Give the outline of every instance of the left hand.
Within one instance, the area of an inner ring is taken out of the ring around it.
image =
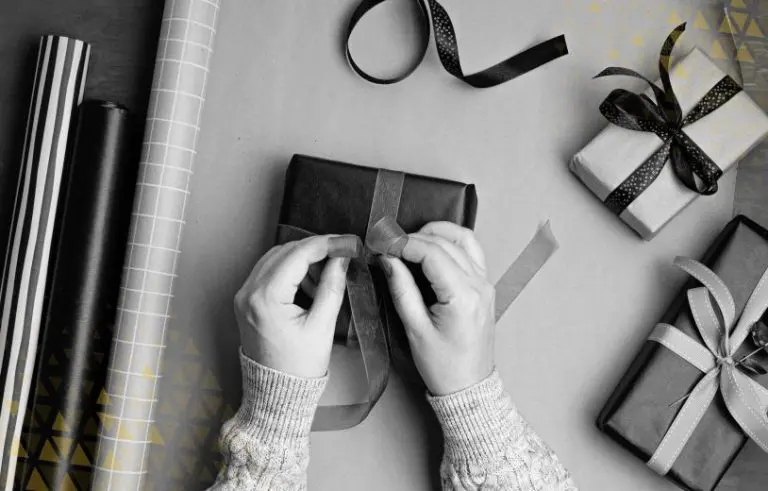
[[[235,297],[235,310],[244,354],[258,363],[268,367],[291,375],[310,378],[322,377],[327,373],[336,321],[343,301],[346,285],[346,273],[349,263],[348,258],[332,258],[327,260],[314,296],[313,304],[309,310],[305,310],[294,304],[294,298],[311,265],[327,259],[330,236],[316,236],[299,241],[273,247],[258,262],[250,275]]]

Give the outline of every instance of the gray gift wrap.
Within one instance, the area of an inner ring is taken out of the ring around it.
[[[681,402],[701,380],[703,374],[679,355],[649,338],[623,377],[598,418],[598,428],[647,463],[658,448],[681,408]],[[722,397],[717,396],[706,411],[666,476],[684,489],[698,491],[713,491],[750,439],[730,414]],[[704,256],[702,262],[718,275],[732,294],[737,314],[741,313],[768,266],[768,231],[750,220],[740,216],[730,223]],[[694,324],[687,296],[688,290],[698,285],[694,280],[686,284],[660,322],[673,325],[685,334],[704,345],[702,338]],[[758,346],[749,338],[739,349],[736,359],[753,352]],[[768,354],[762,353],[752,358],[755,364],[768,369]],[[768,388],[768,375],[752,375],[759,384]],[[760,456],[764,466],[768,466],[768,453]]]
[[[620,185],[665,143],[653,132],[635,131],[610,124],[570,160],[570,169],[601,201],[605,201]],[[733,169],[738,161],[768,135],[768,116],[743,90],[711,113],[682,129],[723,172]],[[664,226],[700,195],[683,185],[668,161],[656,179],[619,214],[620,218],[646,240],[653,238]],[[688,114],[726,74],[702,51],[695,49],[678,63],[670,73],[672,87],[684,114]]]

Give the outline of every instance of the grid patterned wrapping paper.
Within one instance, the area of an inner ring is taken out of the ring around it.
[[[156,431],[153,424],[166,330],[171,313],[176,267],[196,149],[217,22],[220,0],[167,0],[163,17],[130,231],[107,383],[107,401],[101,423],[98,452],[94,475],[94,489],[138,490],[142,488],[150,447]]]
[[[71,123],[82,100],[90,47],[82,41],[56,36],[43,36],[38,53],[36,75],[28,121],[10,240],[2,278],[0,341],[5,348],[0,352],[3,386],[3,401],[0,411],[0,458],[0,485],[4,489],[12,489],[23,422],[32,381],[32,375],[45,302],[45,289],[50,271],[49,264],[53,243],[54,225],[65,166]]]

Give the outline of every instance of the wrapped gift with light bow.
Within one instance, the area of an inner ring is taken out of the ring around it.
[[[727,75],[702,52],[696,48],[675,66],[670,74],[670,61],[675,44],[686,28],[683,23],[671,33],[664,44],[659,61],[660,83],[654,83],[635,71],[619,67],[607,68],[595,77],[628,76],[642,80],[650,86],[649,92],[641,94],[617,88],[601,103],[600,111],[611,124],[570,160],[570,169],[607,207],[646,240],[652,238],[673,218],[699,196],[717,193],[719,179],[768,134],[768,117],[731,77]]]
[[[725,230],[703,260],[708,266],[687,258],[677,258],[674,263],[693,277],[670,309],[655,328],[602,411],[598,421],[599,428],[645,461],[652,470],[669,478],[685,489],[700,491],[713,491],[749,439],[768,453],[768,356],[764,317],[768,304],[768,231],[744,217],[738,217]]]

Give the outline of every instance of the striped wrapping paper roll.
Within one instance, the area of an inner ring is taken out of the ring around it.
[[[94,490],[141,490],[156,429],[154,423],[157,391],[176,274],[176,266],[195,156],[219,9],[219,0],[167,0],[163,17],[128,243],[106,389],[108,401],[102,419],[94,477]]]
[[[56,36],[46,36],[41,39],[33,94],[27,124],[23,156],[9,241],[3,272],[0,294],[0,342],[4,348],[0,355],[1,366],[0,381],[3,385],[3,403],[0,412],[0,481],[3,489],[11,489],[16,465],[16,457],[31,384],[39,333],[44,309],[45,291],[48,280],[54,228],[72,121],[82,99],[90,48],[82,41]]]

